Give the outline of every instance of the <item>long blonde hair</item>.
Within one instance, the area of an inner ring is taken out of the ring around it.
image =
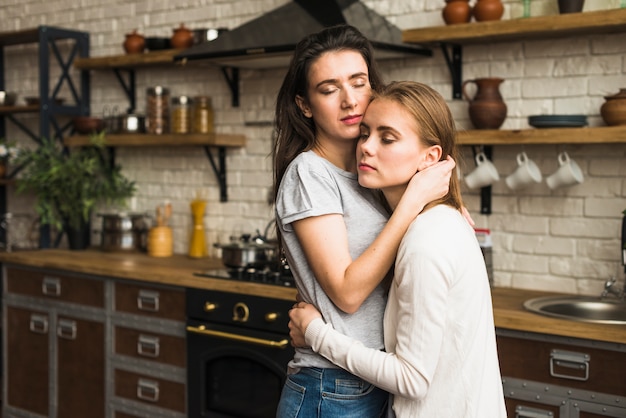
[[[441,160],[445,160],[448,155],[458,162],[458,152],[456,140],[456,130],[453,118],[445,100],[437,91],[422,83],[410,81],[403,81],[399,82],[393,82],[384,87],[381,91],[374,93],[374,98],[382,98],[398,103],[410,113],[414,119],[420,139],[425,146],[439,145],[442,149]],[[439,204],[445,204],[460,210],[463,207],[458,177],[453,173],[451,177],[449,191],[444,197],[430,203],[427,207]]]

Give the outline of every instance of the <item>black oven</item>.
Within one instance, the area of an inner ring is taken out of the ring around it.
[[[206,290],[186,289],[187,319],[187,367],[188,417],[193,418],[207,417],[216,418],[275,418],[276,409],[286,376],[287,364],[294,354],[288,338],[288,312],[292,305],[292,301]]]

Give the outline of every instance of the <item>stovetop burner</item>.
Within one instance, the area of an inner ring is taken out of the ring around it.
[[[213,269],[194,272],[195,276],[207,277],[211,278],[259,283],[271,285],[275,285],[287,287],[295,287],[294,279],[288,266],[276,271],[266,267],[264,268],[250,267],[235,269]]]

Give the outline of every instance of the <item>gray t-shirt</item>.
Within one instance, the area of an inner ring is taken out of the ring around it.
[[[372,191],[362,188],[358,183],[356,174],[342,170],[317,155],[312,150],[300,154],[288,167],[279,187],[276,204],[276,214],[288,263],[293,273],[299,294],[306,302],[313,303],[321,312],[325,321],[332,324],[335,329],[360,341],[368,347],[379,349],[384,348],[382,322],[386,301],[386,292],[380,284],[365,301],[355,314],[347,314],[338,309],[328,297],[315,278],[304,254],[291,223],[305,218],[330,214],[342,214],[346,225],[350,254],[353,260],[358,258],[380,232],[386,223],[389,216]],[[296,349],[295,357],[289,364],[289,368],[314,367],[334,368],[338,367],[309,349]]]

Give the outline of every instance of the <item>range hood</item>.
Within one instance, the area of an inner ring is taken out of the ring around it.
[[[292,0],[292,1],[232,30],[223,32],[214,40],[199,44],[183,51],[173,58],[177,61],[192,61],[203,60],[223,66],[242,68],[261,68],[286,67],[298,41],[307,35],[321,30],[325,27],[345,23],[355,26],[370,40],[374,48],[376,60],[414,56],[431,56],[432,52],[428,49],[411,44],[403,43],[401,30],[386,19],[357,0]]]

